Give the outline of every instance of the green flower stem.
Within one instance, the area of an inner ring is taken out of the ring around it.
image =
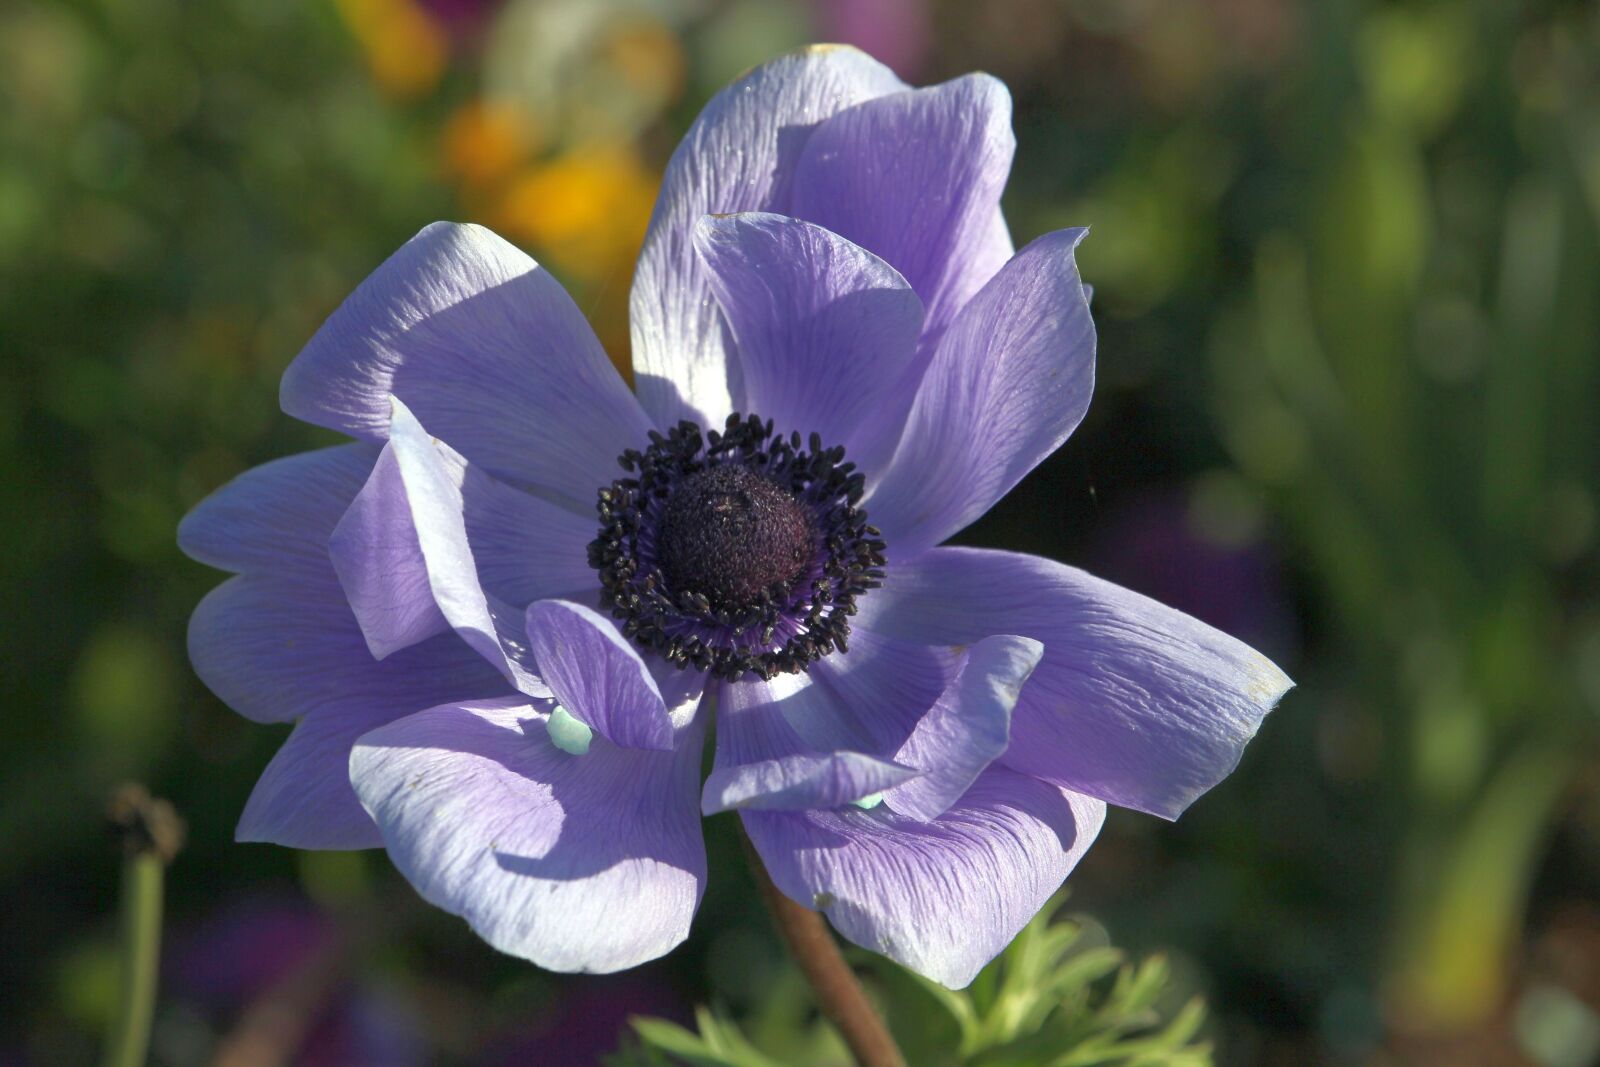
[[[164,860],[153,852],[142,852],[127,856],[123,866],[120,930],[120,952],[121,966],[120,999],[104,1061],[107,1067],[143,1067],[146,1060],[156,996],[163,900]]]
[[[108,814],[121,839],[124,856],[121,893],[120,937],[120,999],[105,1050],[103,1067],[142,1067],[146,1063],[157,991],[163,904],[164,870],[182,845],[184,825],[169,803],[153,798],[140,785],[122,786],[112,798]]]
[[[816,994],[819,1007],[839,1031],[859,1067],[906,1067],[904,1056],[856,976],[843,957],[829,929],[819,914],[786,897],[774,884],[747,838],[744,842],[747,859],[779,933]]]

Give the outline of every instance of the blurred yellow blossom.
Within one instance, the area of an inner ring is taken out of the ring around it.
[[[385,93],[400,99],[413,99],[432,91],[442,76],[449,57],[449,39],[445,30],[422,8],[412,0],[336,0],[338,10],[362,49],[373,79]]]
[[[652,210],[660,175],[646,166],[631,145],[624,143],[598,143],[581,146],[529,166],[507,184],[501,194],[486,205],[485,220],[491,227],[528,247],[535,257],[564,273],[612,359],[624,376],[629,376],[627,298],[633,266]]]
[[[557,266],[584,282],[599,282],[614,266],[630,263],[641,242],[656,193],[658,177],[645,168],[630,145],[604,144],[579,147],[526,169],[508,188],[499,202],[492,224],[501,231],[534,245]]]

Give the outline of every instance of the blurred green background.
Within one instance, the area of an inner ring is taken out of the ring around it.
[[[203,690],[184,660],[187,613],[219,576],[179,556],[173,529],[186,509],[237,471],[331,439],[278,413],[277,377],[327,313],[396,246],[438,217],[488,223],[556,271],[624,363],[630,268],[667,154],[708,95],[749,66],[812,39],[856,42],[920,85],[981,68],[1010,84],[1020,149],[1005,204],[1018,243],[1067,224],[1094,227],[1080,255],[1100,326],[1099,394],[1075,438],[962,540],[1062,558],[1168,601],[1258,645],[1299,681],[1232,777],[1175,826],[1117,811],[1072,882],[1071,908],[1094,916],[1121,947],[1172,954],[1177,994],[1206,996],[1218,1064],[1471,1064],[1577,1067],[1600,1062],[1600,573],[1596,549],[1600,405],[1600,9],[1588,3],[1318,3],[1307,0],[304,0],[13,0],[0,7],[0,586],[10,621],[0,631],[0,1065],[90,1063],[115,997],[117,858],[102,816],[112,786],[134,778],[177,803],[191,830],[172,872],[154,1063],[207,1064],[260,1000],[320,974],[272,1054],[303,1064],[588,1063],[616,1045],[629,1013],[686,1018],[693,1003],[715,1003],[780,1045],[809,1009],[743,874],[729,816],[709,821],[713,878],[690,944],[661,963],[615,978],[552,976],[491,952],[451,918],[418,906],[381,854],[308,854],[231,843],[233,820],[284,731],[245,723]]]

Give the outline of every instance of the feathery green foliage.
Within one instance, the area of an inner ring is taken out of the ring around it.
[[[966,990],[951,991],[868,952],[853,953],[853,959],[864,971],[909,1062],[925,1067],[1210,1067],[1211,1047],[1199,1036],[1206,1016],[1198,997],[1177,1004],[1169,962],[1159,955],[1133,962],[1122,950],[1100,943],[1094,927],[1080,919],[1054,916],[1057,908],[1048,906]],[[795,1062],[762,1050],[732,1019],[704,1006],[697,1011],[695,1031],[660,1019],[634,1019],[638,1040],[607,1060],[608,1067],[790,1067]],[[807,1033],[783,1040],[782,1049],[835,1047],[840,1065],[849,1061],[831,1034]],[[814,1031],[831,1029],[820,1019],[796,1024]]]

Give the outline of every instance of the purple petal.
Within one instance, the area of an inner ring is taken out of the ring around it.
[[[491,695],[507,691],[505,683],[471,649],[451,637],[441,637],[380,661],[373,658],[329,566],[320,580],[253,573],[229,579],[204,597],[190,619],[188,651],[197,674],[217,697],[240,714],[257,722],[286,722],[351,706],[376,708],[393,718],[463,694]]]
[[[373,466],[378,448],[359,443],[286,458],[246,472],[203,501],[180,525],[179,544],[196,559],[245,573],[212,590],[194,611],[189,628],[190,655],[198,675],[229,707],[259,722],[301,722],[265,770],[240,819],[238,837],[307,848],[358,848],[378,845],[377,833],[349,786],[347,763],[354,738],[375,726],[463,694],[494,696],[507,690],[504,681],[475,653],[451,634],[422,643],[379,662],[372,657],[331,566],[326,548],[330,534]]]
[[[301,720],[264,769],[242,812],[235,834],[236,841],[270,843],[300,849],[345,850],[382,847],[382,839],[376,826],[360,804],[349,782],[348,765],[354,743],[362,735],[396,717],[391,707],[356,705],[344,713],[323,713]]]
[[[809,755],[833,751],[862,750],[872,745],[864,731],[843,738],[838,731],[855,725],[847,710],[838,706],[837,699],[810,674],[780,674],[765,682],[754,678],[721,684],[717,691],[716,767],[722,768],[796,755]],[[814,719],[819,722],[808,732],[798,729],[795,723],[810,724]],[[835,725],[835,719],[844,721],[845,725]]]
[[[1095,331],[1072,252],[1085,231],[1072,229],[1044,236],[1023,249],[964,307],[937,345],[892,462],[864,506],[883,532],[893,558],[904,559],[951,536],[976,519],[1069,436],[1086,412],[1093,386]]]
[[[505,682],[481,657],[452,635],[442,635],[399,652],[381,662],[373,658],[325,559],[321,577],[253,573],[229,579],[203,599],[190,621],[190,655],[197,674],[218,697],[240,714],[260,722],[301,721],[263,773],[237,828],[239,840],[271,842],[301,848],[363,848],[378,845],[374,829],[350,789],[346,765],[354,739],[373,727],[465,693],[492,696],[508,691]]]
[[[466,529],[464,494],[456,476],[469,467],[432,439],[402,402],[394,398],[390,439],[381,459],[329,545],[333,561],[374,655],[382,655],[438,630],[442,620],[490,662],[519,690],[541,698],[550,693],[534,672],[526,642],[522,613],[484,591]],[[426,604],[430,596],[438,611],[431,614]]]
[[[535,486],[582,514],[590,512],[594,488],[615,479],[617,454],[643,440],[650,426],[638,404],[614,370],[588,324],[559,284],[526,255],[482,227],[437,223],[426,228],[391,257],[345,301],[285,372],[280,393],[284,411],[301,419],[372,440],[389,435],[392,395],[401,398],[432,430],[492,473]]]
[[[994,766],[978,778],[959,803],[932,822],[917,822],[885,809],[742,813],[745,828],[778,888],[794,900],[825,913],[843,936],[950,988],[961,988],[1016,935],[1057,889],[1097,835],[1105,814],[1103,803]]]
[[[329,538],[328,554],[374,658],[380,658],[450,629],[450,624],[436,603],[393,443],[383,449],[370,476]]]
[[[459,499],[468,554],[485,598],[496,616],[507,616],[507,605],[594,589],[598,584],[586,557],[586,544],[594,536],[594,522],[499,481],[442,444],[418,445],[421,466],[436,473],[441,467],[452,488],[447,495]],[[366,482],[329,539],[328,552],[375,656],[380,657],[450,627],[436,600],[400,460],[401,452],[423,434],[408,413],[405,428],[385,447]],[[430,475],[423,484],[440,482]]]
[[[905,88],[889,69],[858,50],[836,46],[816,46],[761,65],[716,95],[696,120],[669,163],[639,261],[630,301],[634,362],[639,400],[660,427],[688,417],[705,427],[720,426],[730,412],[739,384],[703,267],[693,249],[694,228],[704,214],[749,211],[789,212],[790,178],[807,137],[819,121],[856,102]]]
[[[884,258],[905,276],[928,309],[927,335],[939,337],[960,310],[1011,256],[1012,248],[1000,210],[1000,199],[1014,155],[1010,97],[1004,85],[992,76],[974,73],[934,87],[893,93],[847,108],[823,122],[808,140],[795,171],[793,215],[811,220]]]
[[[896,763],[917,769],[920,775],[886,792],[884,800],[896,812],[924,821],[935,819],[955,804],[984,770],[1008,749],[1012,713],[1022,688],[1043,654],[1043,646],[1033,639],[997,635],[979,640],[964,654],[959,673],[931,709],[921,717],[893,758]]]
[[[732,809],[757,810],[797,810],[834,808],[863,799],[905,782],[917,773],[912,770],[856,752],[839,752],[827,754],[795,755],[716,769],[707,778],[702,793],[702,814],[709,815]]]
[[[452,449],[440,448],[440,458],[451,466],[451,479],[459,484],[467,535],[485,593],[509,604],[520,606],[551,597],[578,599],[599,589],[598,576],[587,560],[587,544],[596,537],[597,525],[592,499],[586,512],[581,515],[515,488],[471,464]]]
[[[907,410],[916,387],[909,374],[922,322],[921,302],[895,270],[870,253],[817,226],[778,215],[753,213],[705,218],[697,228],[696,244],[713,292],[735,341],[743,380],[743,408],[774,420],[782,432],[819,433],[827,445],[844,445],[848,457],[867,469],[876,469],[892,452],[900,426],[884,413]]]
[[[675,729],[680,730],[695,717],[707,684],[707,675],[702,671],[682,668],[658,656],[650,656],[645,661],[664,702]]]
[[[723,790],[737,786],[747,808],[831,807],[885,790],[885,801],[899,813],[925,822],[946,811],[1007,747],[1012,710],[1019,692],[1043,651],[1036,640],[998,635],[981,639],[965,650],[888,639],[858,630],[847,649],[816,664],[808,677],[736,682],[722,687],[718,724],[715,787],[708,781],[706,805]],[[847,771],[863,780],[898,777],[898,781],[858,789]],[[780,799],[767,799],[761,791],[769,787],[783,792]]]
[[[941,548],[890,568],[885,586],[860,600],[859,626],[905,641],[964,643],[998,631],[1017,632],[1041,640],[1046,651],[1013,712],[1011,744],[1002,760],[1008,766],[1113,803],[1172,819],[1235,768],[1244,747],[1292,682],[1271,662],[1242,643],[1178,611],[1064,565],[1027,555],[968,548]]]
[[[237,572],[266,569],[280,572],[287,568],[324,574],[328,572],[327,547],[329,536],[368,475],[380,450],[366,443],[344,445],[278,459],[244,472],[203,500],[185,516],[178,528],[178,545],[190,557],[217,568]]]
[[[529,606],[526,622],[531,647],[542,677],[558,701],[570,714],[615,744],[629,747],[669,750],[673,747],[673,725],[659,689],[642,658],[607,619],[583,605],[557,600],[544,600]]]
[[[926,821],[950,807],[984,769],[1007,749],[1013,707],[1042,650],[1032,639],[996,635],[961,644],[971,647],[961,650],[934,643],[895,640],[858,628],[847,652],[837,653],[813,667],[819,695],[807,694],[778,703],[794,730],[820,749],[856,748],[920,773],[917,778],[887,793],[885,799],[898,813]]]
[[[920,722],[957,677],[961,661],[960,653],[950,647],[892,640],[860,629],[851,635],[848,651],[838,652],[814,665],[811,674],[819,684],[817,697],[783,702],[786,717],[798,733],[820,749],[854,748],[891,758],[905,746]]]
[[[480,583],[489,599],[519,606],[543,598],[586,594],[597,588],[596,574],[587,561],[587,545],[596,532],[593,517],[582,517],[498,480],[441,443],[435,443],[437,458],[460,498],[464,529]],[[385,448],[365,487],[329,539],[332,556],[354,605],[368,596],[405,603],[425,599],[442,628],[443,619],[434,605],[396,451],[392,445]]]
[[[658,957],[683,941],[703,890],[706,867],[696,808],[701,728],[686,731],[676,752],[621,748],[598,738],[586,754],[577,757],[555,748],[547,734],[545,712],[512,700],[432,707],[362,737],[350,760],[350,774],[358,796],[380,829],[392,860],[426,900],[466,919],[475,931],[496,948],[556,971],[612,972]]]
[[[788,715],[808,716],[812,701],[833,699],[807,676],[783,675],[770,681],[741,681],[723,685],[720,690],[715,766],[702,792],[702,811],[707,815],[732,808],[759,810],[792,810],[836,807],[863,799],[909,780],[916,771],[854,750],[821,751],[807,744],[789,723]]]

